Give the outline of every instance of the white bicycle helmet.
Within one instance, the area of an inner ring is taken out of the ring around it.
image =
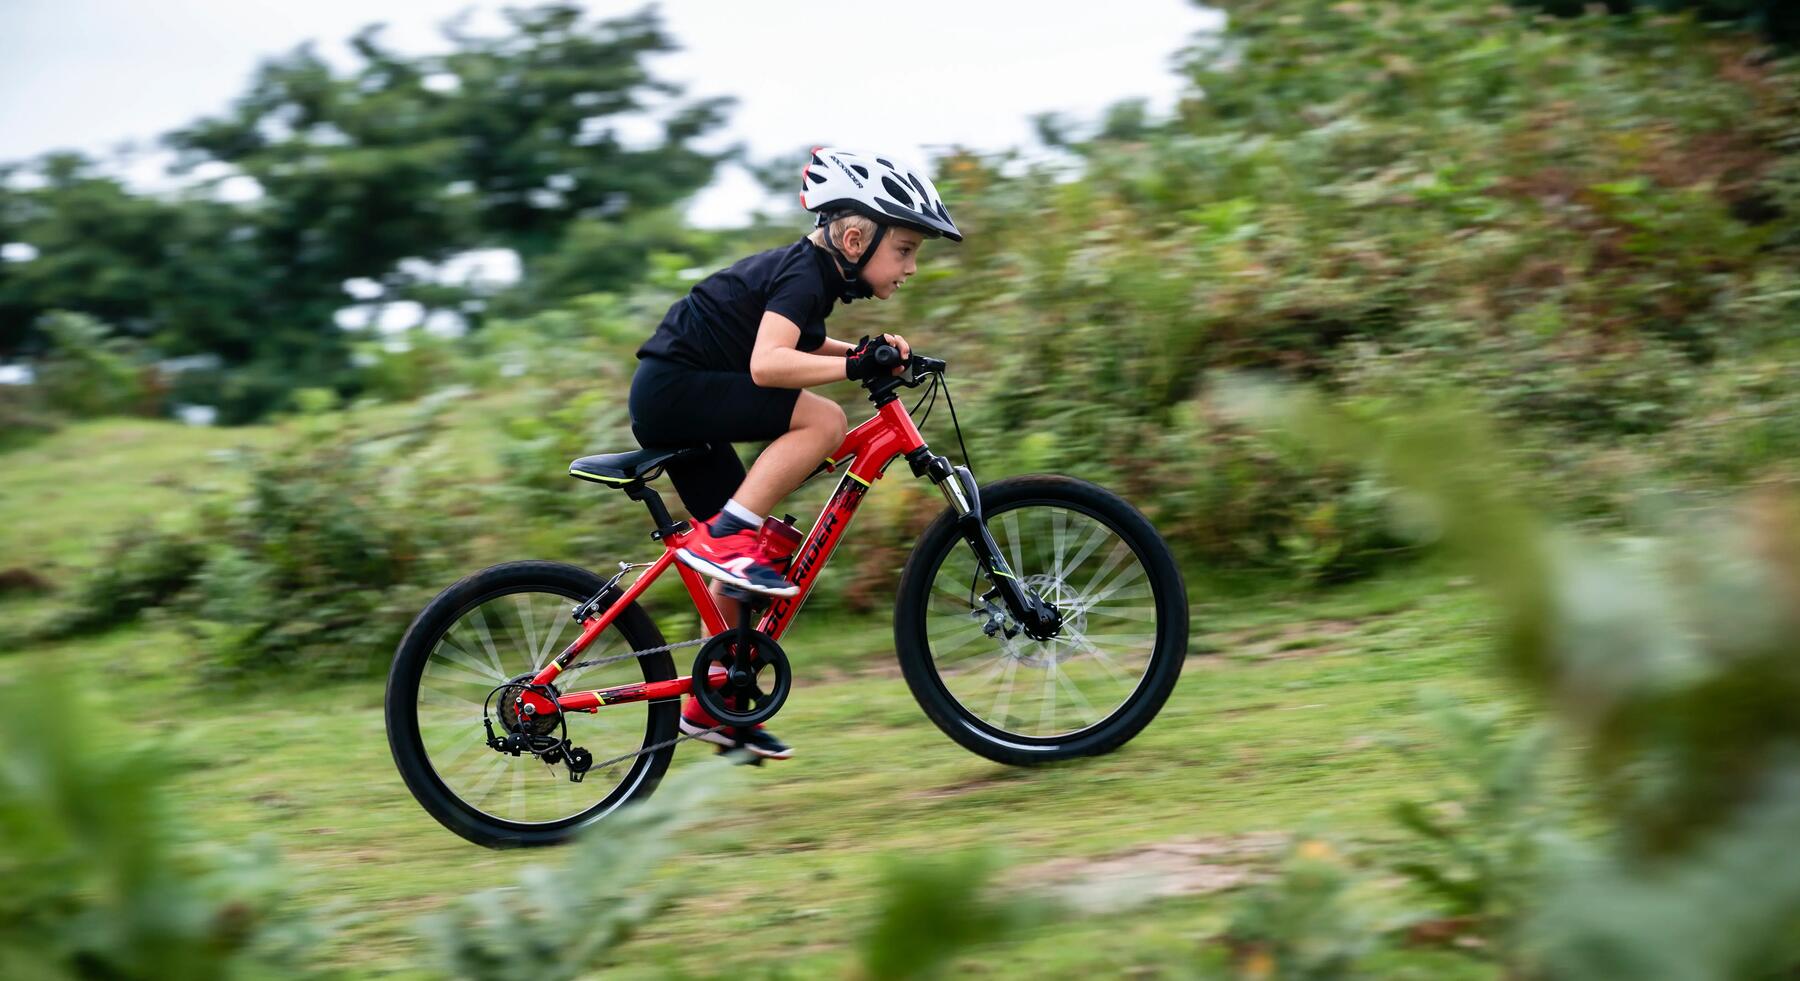
[[[802,173],[801,204],[809,211],[819,213],[821,225],[841,211],[853,211],[876,221],[879,225],[898,224],[915,229],[930,237],[942,236],[958,242],[964,238],[948,214],[933,184],[922,172],[880,155],[834,147],[814,147]]]
[[[874,295],[871,287],[861,281],[858,274],[874,254],[889,225],[899,224],[935,238],[941,236],[960,242],[963,236],[952,221],[931,181],[920,172],[881,155],[835,147],[814,146],[807,164],[803,167],[800,197],[803,207],[817,214],[816,226],[826,228],[826,246],[846,269],[841,297],[845,302]],[[835,218],[848,212],[862,215],[876,222],[876,230],[858,259],[850,260],[831,237],[828,224]]]

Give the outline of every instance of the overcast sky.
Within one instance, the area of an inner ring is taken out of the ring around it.
[[[758,157],[791,152],[816,141],[881,149],[918,158],[951,143],[996,150],[1031,141],[1030,115],[1055,110],[1090,118],[1119,98],[1145,97],[1165,111],[1182,87],[1170,60],[1198,31],[1217,28],[1220,15],[1184,0],[1139,0],[1065,4],[1031,0],[892,0],[882,3],[673,0],[659,5],[667,28],[684,50],[653,62],[661,77],[688,85],[690,95],[730,95],[739,99],[720,142],[744,141]],[[17,160],[62,147],[103,154],[125,141],[149,142],[159,134],[222,108],[244,88],[257,61],[315,38],[327,55],[345,56],[342,41],[369,22],[385,22],[389,44],[412,52],[443,49],[436,25],[468,9],[475,28],[496,24],[496,4],[446,0],[0,0],[0,160]],[[698,199],[690,216],[706,225],[736,220],[761,198],[747,174],[728,173]],[[130,173],[140,184],[152,181],[161,163],[142,157]],[[644,5],[589,0],[598,13],[628,13]]]

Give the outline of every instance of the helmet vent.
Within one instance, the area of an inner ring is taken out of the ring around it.
[[[884,176],[881,180],[883,186],[890,195],[902,204],[910,208],[914,206],[912,195],[900,184],[890,177]]]
[[[860,164],[853,164],[852,169],[860,176],[864,178],[869,178],[869,172],[868,168]]]
[[[884,158],[876,158],[876,163],[891,170],[897,170],[894,164]]]
[[[907,177],[909,181],[916,190],[922,199],[928,198],[929,196],[917,175],[909,173]]]
[[[806,173],[806,178],[815,184],[821,184],[826,182],[827,178],[822,174],[809,168]]]

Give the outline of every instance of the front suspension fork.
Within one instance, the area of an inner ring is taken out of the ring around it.
[[[956,517],[958,530],[975,553],[983,573],[998,593],[1010,615],[1034,639],[1043,640],[1056,635],[1062,624],[1062,613],[1023,585],[1014,571],[1008,567],[1001,550],[986,527],[977,484],[968,467],[951,465],[947,459],[923,448],[908,459],[917,474],[929,477],[943,494]]]

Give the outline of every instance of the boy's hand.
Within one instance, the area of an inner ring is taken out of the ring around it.
[[[851,380],[863,380],[877,377],[885,372],[874,361],[871,348],[884,343],[899,349],[902,361],[910,357],[910,347],[901,335],[884,334],[873,338],[866,336],[846,354],[846,377]],[[897,365],[884,373],[899,377],[904,371],[904,365]]]

